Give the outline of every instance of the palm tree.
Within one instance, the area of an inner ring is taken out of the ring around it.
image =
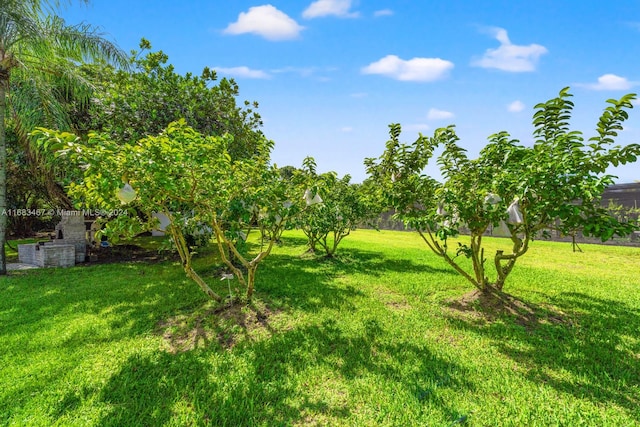
[[[7,164],[5,130],[7,113],[11,115],[23,140],[27,140],[27,134],[34,126],[66,123],[66,111],[57,91],[61,89],[77,96],[87,95],[90,85],[77,71],[82,62],[99,60],[122,66],[127,65],[127,56],[114,44],[108,41],[93,27],[85,24],[70,26],[55,14],[60,6],[60,1],[32,0],[0,0],[0,274],[6,274],[6,263],[5,250],[7,217],[6,206],[6,176]],[[46,118],[47,122],[40,122]]]

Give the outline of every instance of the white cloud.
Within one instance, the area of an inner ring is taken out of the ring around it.
[[[394,15],[394,12],[390,9],[381,9],[383,10],[378,10],[374,12],[374,16],[376,17],[389,16]]]
[[[383,58],[364,67],[360,70],[364,74],[378,74],[402,81],[415,81],[428,82],[438,80],[446,77],[448,73],[454,66],[452,62],[437,58],[415,58],[408,60],[404,60],[395,55],[388,55]]]
[[[331,15],[343,18],[351,18],[358,17],[359,13],[350,11],[352,0],[316,0],[307,7],[302,14],[303,18],[310,19],[327,16],[331,16]]]
[[[292,39],[297,38],[304,27],[299,25],[297,22],[281,11],[271,5],[263,5],[249,8],[248,12],[241,12],[236,22],[229,24],[223,32],[226,34],[238,35],[239,34],[252,33],[273,41]]]
[[[340,131],[345,133],[349,133],[353,131],[353,128],[349,126],[345,126],[340,129]]]
[[[507,31],[501,28],[491,28],[491,33],[500,43],[499,47],[495,49],[488,49],[485,53],[482,58],[472,61],[472,65],[484,68],[494,68],[511,72],[523,72],[534,71],[537,63],[540,56],[549,52],[545,47],[537,44],[523,45],[516,45],[512,44],[508,37]]]
[[[637,84],[630,81],[626,78],[618,76],[614,74],[606,74],[601,76],[597,79],[597,83],[587,84],[576,84],[579,86],[594,90],[627,90],[631,88]]]
[[[525,109],[525,105],[521,101],[517,100],[507,105],[507,110],[510,112],[520,112],[524,110]]]
[[[449,119],[454,117],[454,114],[450,112],[433,108],[432,108],[428,111],[427,115],[427,119],[430,120],[440,120]]]
[[[269,74],[261,70],[253,70],[245,66],[240,66],[238,67],[232,67],[228,68],[222,67],[213,67],[217,72],[237,77],[241,77],[255,79],[266,79],[271,78]]]

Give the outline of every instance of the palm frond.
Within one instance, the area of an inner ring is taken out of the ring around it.
[[[0,0],[0,49],[4,53],[12,53],[13,49],[21,50],[20,45],[23,40],[42,40],[45,36],[39,23],[38,15],[34,13],[26,5],[19,1],[11,0]],[[17,56],[17,53],[12,54]]]
[[[37,126],[42,126],[65,129],[68,119],[64,106],[64,102],[56,92],[60,90],[51,80],[46,74],[41,75],[29,74],[20,71],[13,74],[10,93],[9,104],[11,110],[12,116],[21,118],[22,125],[28,132]]]
[[[88,102],[93,91],[93,86],[81,69],[84,62],[97,62],[111,64],[117,67],[129,67],[129,57],[113,43],[105,39],[97,27],[85,24],[70,26],[61,18],[55,15],[57,8],[68,1],[0,0],[0,62],[0,69],[5,86],[10,88],[8,95],[8,107],[24,150],[33,166],[32,170],[44,180],[53,182],[54,172],[41,161],[34,144],[30,143],[29,132],[39,125],[67,131],[70,126],[70,113],[75,106]]]
[[[100,32],[98,27],[83,23],[76,25],[67,26],[63,18],[51,15],[43,23],[43,27],[47,35],[47,39],[54,42],[55,52],[60,56],[79,63],[86,62],[106,62],[121,67],[128,67],[129,63],[129,57],[116,45],[105,38],[103,33]]]

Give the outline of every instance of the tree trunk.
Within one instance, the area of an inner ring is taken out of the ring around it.
[[[255,274],[257,267],[257,265],[253,266],[253,265],[248,268],[247,275],[247,291],[246,295],[247,303],[251,303],[252,297],[254,290]]]
[[[8,77],[7,80],[0,80],[0,275],[6,275],[6,254],[5,249],[7,225],[7,217],[6,213],[7,203],[6,193],[7,167],[6,134],[5,133],[6,102],[8,83]]]
[[[309,246],[308,252],[313,253],[317,252],[316,251],[316,246],[317,240],[314,234],[309,234],[308,237],[309,235],[308,248]]]
[[[173,217],[169,215],[168,216],[172,222],[169,229],[181,259],[184,271],[201,289],[208,297],[218,302],[222,302],[222,297],[215,293],[201,277],[197,273],[193,268],[191,262],[191,254],[182,233],[178,228],[179,227],[173,225]]]
[[[190,263],[184,265],[184,270],[188,277],[190,277],[201,289],[208,297],[218,302],[222,302],[222,298],[210,288],[206,282],[196,273]]]

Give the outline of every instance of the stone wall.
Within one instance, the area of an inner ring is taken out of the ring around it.
[[[18,245],[18,250],[19,262],[27,264],[34,265],[41,267],[70,267],[75,265],[76,259],[76,249],[74,245],[66,245],[40,244],[36,243],[34,244],[26,244]]]
[[[55,229],[55,239],[46,245],[73,245],[75,248],[75,261],[78,263],[84,262],[86,257],[86,252],[87,240],[86,236],[87,232],[83,213],[79,211],[63,211],[60,222]]]

